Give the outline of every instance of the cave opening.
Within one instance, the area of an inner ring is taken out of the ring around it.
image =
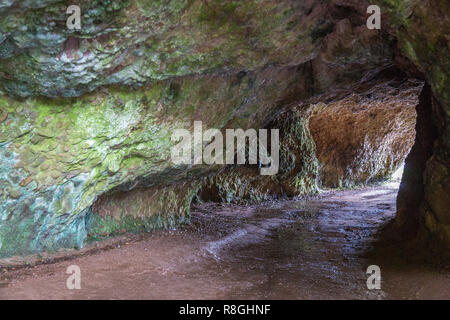
[[[390,65],[382,69],[374,71],[371,76],[361,80],[345,91],[338,93],[330,92],[299,102],[291,102],[266,120],[266,128],[280,128],[281,141],[280,172],[273,178],[259,177],[255,166],[248,165],[238,166],[229,166],[206,180],[192,201],[194,208],[198,203],[211,202],[247,205],[277,199],[295,199],[338,190],[351,190],[367,187],[392,189],[396,198],[404,172],[405,162],[416,140],[416,122],[419,97],[425,89],[423,79],[408,75],[395,66]]]

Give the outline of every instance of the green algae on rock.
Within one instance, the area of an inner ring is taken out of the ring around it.
[[[429,103],[439,135],[436,146],[425,171],[425,190],[421,224],[431,233],[449,243],[446,203],[441,198],[448,194],[448,107],[450,103],[447,86],[450,73],[446,37],[449,25],[446,16],[448,5],[445,0],[432,0],[430,6],[419,1],[379,0],[387,30],[368,30],[365,26],[367,1],[274,1],[270,0],[230,1],[176,0],[82,1],[82,30],[68,30],[65,25],[68,0],[32,0],[28,1],[0,0],[0,257],[68,247],[82,247],[89,235],[145,230],[187,221],[190,203],[198,190],[215,199],[232,202],[255,202],[286,194],[292,196],[316,192],[319,169],[308,121],[311,105],[342,100],[363,80],[382,77],[382,72],[403,58],[413,63],[424,75],[439,103]],[[173,130],[183,128],[192,130],[193,120],[201,120],[208,128],[258,128],[280,127],[282,140],[280,173],[273,177],[260,177],[256,168],[242,167],[177,166],[170,162],[171,136]]]
[[[279,173],[270,176],[260,175],[258,165],[243,165],[229,166],[216,174],[205,179],[198,193],[198,200],[203,201],[211,201],[244,204],[252,204],[275,199],[281,197],[293,197],[313,194],[318,191],[317,181],[318,167],[314,142],[309,131],[308,122],[310,114],[310,109],[296,106],[286,111],[269,122],[267,126],[273,128],[282,128],[280,140],[280,154]]]

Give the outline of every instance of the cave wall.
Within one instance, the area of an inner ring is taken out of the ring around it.
[[[165,187],[136,188],[131,192],[116,190],[110,192],[98,198],[90,209],[86,217],[87,223],[87,240],[96,240],[102,237],[119,234],[127,232],[148,232],[154,229],[161,228],[171,229],[175,228],[179,225],[189,221],[190,206],[193,198],[197,193],[201,185],[198,181],[190,181],[174,183]]]
[[[443,0],[420,1],[392,0],[381,0],[377,1],[386,13],[384,23],[384,27],[397,38],[400,51],[415,66],[425,79],[428,85],[424,88],[417,109],[417,133],[415,143],[411,152],[407,159],[397,202],[398,208],[396,222],[399,231],[408,239],[418,242],[430,242],[433,247],[435,242],[448,249],[450,245],[450,226],[449,222],[450,212],[450,177],[449,173],[450,163],[450,130],[449,126],[450,106],[450,62],[449,55],[450,51],[448,35],[450,34],[450,2]],[[403,61],[398,61],[405,71],[411,71],[411,66]]]
[[[82,246],[87,236],[87,226],[90,207],[99,196],[115,188],[128,191],[137,186],[147,188],[159,185],[163,187],[182,180],[198,178],[215,169],[208,166],[174,165],[170,159],[171,147],[175,144],[170,138],[173,130],[181,128],[192,130],[192,120],[202,120],[205,127],[212,128],[254,126],[259,128],[264,109],[257,101],[264,101],[267,109],[277,108],[277,101],[286,91],[302,93],[302,87],[297,79],[303,77],[301,69],[287,67],[281,68],[268,68],[241,78],[240,74],[194,76],[157,83],[141,89],[113,88],[85,95],[75,100],[56,100],[45,98],[32,98],[22,101],[3,96],[1,102],[5,120],[0,124],[1,158],[1,195],[0,210],[2,217],[0,229],[1,251],[10,254],[14,252],[31,252],[67,246]]]
[[[326,97],[315,102],[327,103],[344,98],[362,78],[370,78],[397,62],[397,49],[424,74],[435,98],[433,114],[439,134],[431,162],[427,162],[423,202],[429,203],[428,231],[445,235],[435,227],[446,226],[447,205],[443,200],[448,192],[448,74],[448,4],[444,1],[430,1],[431,7],[418,1],[378,1],[384,13],[382,30],[368,30],[365,25],[368,2],[343,0],[327,1],[211,1],[189,0],[162,1],[80,1],[83,11],[81,31],[67,30],[65,10],[73,1],[56,0],[0,1],[0,256],[4,256],[83,246],[89,234],[113,233],[127,228],[159,226],[185,221],[193,194],[178,187],[187,181],[194,183],[187,190],[201,190],[206,175],[216,185],[228,186],[218,198],[241,199],[263,199],[267,189],[251,186],[241,194],[236,192],[240,176],[246,176],[252,168],[229,168],[202,166],[175,166],[170,162],[171,132],[179,128],[192,129],[192,121],[201,119],[208,128],[263,128],[277,123],[284,111],[297,108],[300,113],[309,112],[311,104],[303,101],[326,93]],[[317,166],[312,153],[313,145],[306,121],[295,116],[284,129],[307,128],[296,132],[301,135],[305,154],[300,155],[294,140],[284,153],[283,171],[270,188],[273,194],[283,192],[292,195],[315,190]],[[139,198],[145,199],[134,209],[117,206],[119,202],[132,203]],[[163,205],[169,198],[170,208]]]
[[[415,241],[429,241],[430,235],[438,241],[440,245],[448,246],[450,227],[448,209],[450,205],[448,162],[447,158],[448,154],[442,147],[442,132],[446,117],[442,113],[442,108],[433,96],[430,86],[426,85],[421,93],[417,107],[416,139],[412,149],[406,160],[403,176],[397,200],[397,210],[396,223],[403,237]]]
[[[258,165],[237,165],[229,166],[217,173],[204,179],[197,195],[197,200],[243,204],[252,204],[284,197],[293,197],[318,193],[318,164],[315,145],[308,126],[312,108],[306,105],[294,105],[270,119],[267,123],[266,128],[280,128],[279,171],[274,175],[260,175]]]
[[[374,81],[366,83],[355,89],[351,95],[337,101],[316,104],[312,115],[309,121],[310,128],[317,150],[316,154],[319,162],[319,177],[321,186],[329,188],[350,188],[355,186],[378,182],[389,179],[394,172],[402,166],[414,142],[415,137],[416,107],[422,86],[422,82],[404,77],[398,69],[394,68],[386,71],[398,78],[384,79],[380,76]]]

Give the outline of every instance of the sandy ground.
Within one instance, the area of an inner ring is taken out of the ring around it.
[[[448,266],[399,260],[385,253],[381,255],[374,254],[372,249],[379,229],[394,217],[397,190],[394,185],[355,190],[327,192],[316,198],[308,200],[283,201],[254,206],[241,206],[221,204],[205,204],[194,206],[192,213],[192,223],[177,230],[155,232],[150,235],[137,237],[130,235],[98,244],[80,252],[65,253],[64,258],[49,257],[50,263],[28,267],[18,264],[5,268],[10,261],[0,261],[0,299],[7,299],[450,299],[450,272]],[[381,290],[368,290],[366,283],[368,276],[365,271],[369,265],[378,265],[381,270]],[[81,290],[68,290],[66,270],[69,265],[78,265],[81,271]]]

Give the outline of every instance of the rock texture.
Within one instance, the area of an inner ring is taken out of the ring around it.
[[[439,135],[426,165],[420,212],[413,216],[422,218],[417,224],[448,243],[448,152],[449,76],[448,45],[448,4],[446,0],[429,2],[378,0],[383,12],[383,30],[369,30],[365,27],[367,2],[354,0],[306,1],[206,1],[202,0],[146,1],[80,1],[82,12],[82,27],[80,31],[67,29],[65,11],[72,1],[56,0],[0,1],[0,257],[83,245],[89,236],[129,229],[166,225],[188,220],[190,202],[198,189],[222,187],[215,197],[222,199],[264,199],[266,194],[296,195],[316,191],[317,163],[306,115],[311,111],[311,103],[304,102],[327,93],[328,98],[314,101],[326,104],[344,100],[363,79],[371,79],[394,64],[409,72],[413,64],[431,87],[434,102],[428,104]],[[171,133],[178,128],[192,129],[193,120],[201,120],[208,128],[268,128],[280,125],[284,141],[280,174],[263,188],[258,181],[263,178],[248,173],[255,168],[224,168],[217,166],[176,166],[170,161]],[[247,191],[241,191],[239,177],[243,177]],[[399,212],[399,219],[410,214]]]
[[[81,1],[82,14],[81,30],[68,30],[66,8],[74,2],[70,0],[36,1],[21,2],[15,1],[2,1],[0,16],[0,40],[3,48],[0,53],[1,89],[11,95],[25,97],[36,95],[55,97],[78,96],[104,85],[121,84],[140,86],[156,80],[215,71],[251,70],[271,64],[298,64],[310,60],[322,38],[334,30],[334,15],[339,15],[339,19],[345,18],[345,12],[339,12],[339,7],[333,7],[331,11],[327,2],[308,1],[300,3],[293,1],[236,1],[164,0],[155,1],[137,0]],[[346,22],[350,31],[350,22]]]
[[[449,202],[450,186],[450,177],[449,173],[450,163],[450,130],[449,126],[450,106],[450,92],[449,88],[450,78],[449,42],[450,26],[450,2],[443,0],[432,0],[427,2],[400,0],[379,0],[380,5],[386,12],[385,26],[398,40],[398,46],[406,58],[416,66],[422,74],[431,88],[425,87],[421,101],[417,108],[418,119],[416,128],[417,132],[415,144],[407,161],[398,199],[397,225],[402,233],[420,243],[437,240],[447,251],[450,246]],[[411,65],[406,64],[403,68],[411,70]]]
[[[322,187],[351,187],[355,185],[381,181],[387,179],[402,165],[414,142],[416,113],[415,108],[422,85],[420,82],[400,78],[385,82],[372,83],[369,90],[362,92],[355,91],[349,96],[341,100],[325,104],[320,102],[314,106],[315,110],[309,121],[311,133],[317,148],[317,157],[320,164],[319,174]]]
[[[195,76],[158,83],[140,90],[114,89],[83,96],[74,101],[31,98],[24,101],[3,97],[1,101],[3,111],[7,116],[0,126],[2,198],[0,206],[3,219],[0,231],[3,252],[9,253],[22,250],[36,251],[64,246],[81,246],[86,239],[90,208],[97,197],[117,187],[127,192],[137,186],[145,187],[164,186],[185,179],[196,179],[213,169],[208,166],[175,166],[170,159],[171,148],[174,144],[170,138],[173,130],[180,128],[192,129],[192,120],[202,120],[205,127],[221,128],[226,124],[237,127],[251,123],[258,128],[265,109],[248,98],[265,100],[268,109],[276,107],[276,100],[284,91],[297,90],[301,94],[296,78],[300,73],[292,72],[292,68],[269,68],[255,74],[251,73],[242,78],[239,74],[206,76],[199,78]],[[249,113],[253,114],[253,119],[248,117]]]
[[[267,125],[268,128],[282,128],[280,133],[279,170],[277,174],[268,176],[259,174],[259,169],[257,165],[243,165],[229,166],[218,173],[203,180],[197,198],[201,201],[211,201],[244,204],[257,203],[280,197],[293,197],[308,194],[317,193],[318,166],[315,145],[310,133],[308,125],[311,111],[311,107],[295,105],[274,116]]]

